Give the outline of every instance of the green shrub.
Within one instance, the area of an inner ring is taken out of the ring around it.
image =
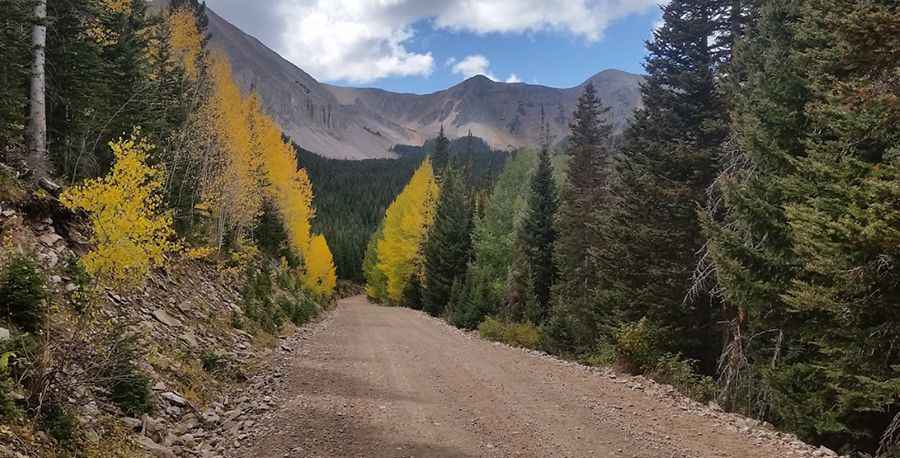
[[[244,326],[243,319],[240,313],[233,309],[231,317],[231,325],[233,329],[243,330]]]
[[[616,363],[617,359],[616,346],[609,344],[602,344],[590,353],[579,358],[579,362],[586,365],[595,367],[612,366]]]
[[[661,357],[657,362],[655,366],[649,373],[650,378],[658,382],[671,385],[681,393],[699,402],[707,402],[715,398],[717,390],[717,385],[711,377],[696,374],[694,361],[681,358],[680,355],[667,354]]]
[[[264,268],[259,270],[249,269],[247,273],[248,279],[243,291],[244,307],[245,316],[258,324],[261,329],[270,334],[276,334],[284,322],[285,316],[281,309],[273,302],[274,288],[271,270],[264,264]]]
[[[21,414],[21,412],[10,395],[15,388],[15,384],[10,375],[9,365],[10,359],[15,355],[11,352],[5,352],[0,349],[0,419],[11,419],[18,418]]]
[[[22,417],[23,413],[22,406],[17,405],[11,394],[17,390],[23,389],[16,381],[21,381],[27,384],[31,381],[30,377],[35,374],[33,356],[39,353],[40,345],[38,338],[31,334],[21,334],[0,342],[0,418],[11,419]]]
[[[11,203],[20,205],[24,204],[28,201],[29,193],[23,182],[16,178],[1,167],[0,168],[0,201],[7,203]]]
[[[479,333],[483,339],[505,343],[509,345],[532,349],[536,349],[540,346],[542,339],[542,334],[539,328],[529,323],[505,323],[490,317],[482,322],[479,326]]]
[[[488,317],[479,325],[478,329],[481,337],[488,340],[501,342],[504,340],[505,332],[505,324],[502,322],[492,317]]]
[[[531,349],[535,349],[540,346],[542,339],[541,331],[535,326],[529,323],[516,323],[508,326],[506,336],[506,343],[512,345]]]
[[[111,393],[110,398],[116,405],[120,407],[125,414],[134,417],[136,417],[153,412],[153,404],[151,395],[150,378],[143,374],[135,371],[124,375],[113,383],[110,389]]]
[[[66,263],[65,271],[67,276],[71,278],[71,282],[76,287],[68,294],[69,301],[75,310],[80,313],[84,313],[89,307],[95,299],[93,284],[93,279],[84,267],[82,263],[79,262],[77,257],[72,257]]]
[[[286,318],[296,325],[300,326],[306,323],[317,315],[319,310],[317,304],[308,296],[300,292],[292,294],[285,294],[278,298],[278,302],[282,312]]]
[[[30,257],[20,254],[13,257],[0,274],[0,310],[8,318],[10,322],[24,331],[34,333],[41,329],[44,315],[43,305],[47,296],[46,289],[46,280],[38,264]]]
[[[658,349],[658,332],[647,319],[643,318],[636,323],[625,324],[616,335],[615,348],[618,362],[631,372],[642,373],[652,370],[656,365],[657,361],[663,356]]]
[[[110,392],[110,399],[128,416],[137,417],[153,411],[153,403],[150,378],[141,372],[135,363],[138,359],[137,340],[134,336],[112,337],[107,344],[107,353],[108,362],[101,374],[102,379],[107,381],[107,387]]]
[[[206,351],[201,356],[201,365],[206,372],[214,374],[219,373],[228,368],[228,360],[225,356],[213,351]]]
[[[0,375],[0,419],[11,420],[21,416],[21,410],[16,405],[10,395],[14,389],[15,385],[12,379],[4,375]]]
[[[54,403],[45,409],[41,418],[41,426],[50,436],[58,441],[62,446],[67,447],[71,446],[74,438],[76,426],[76,421],[74,417],[67,412],[59,405]]]

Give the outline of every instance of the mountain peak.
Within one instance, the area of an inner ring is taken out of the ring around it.
[[[480,85],[491,84],[495,82],[483,74],[479,74],[468,78],[461,84],[468,85],[476,84]]]
[[[612,82],[623,82],[627,81],[638,82],[643,81],[643,76],[626,72],[618,69],[607,69],[599,72],[582,83],[579,87],[582,87],[586,85],[590,82],[594,82],[596,84],[594,85]]]

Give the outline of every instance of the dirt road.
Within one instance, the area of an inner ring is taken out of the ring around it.
[[[767,457],[811,456],[810,451],[773,432],[762,433],[722,419],[730,416],[693,405],[650,387],[640,386],[632,379],[599,374],[585,368],[473,338],[436,320],[411,310],[373,306],[363,296],[343,300],[329,324],[292,354],[278,408],[255,426],[260,432],[254,440],[240,447],[235,456],[256,457],[506,457]]]

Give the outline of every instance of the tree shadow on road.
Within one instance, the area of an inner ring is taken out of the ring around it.
[[[299,408],[295,407],[281,411],[269,425],[259,425],[266,430],[255,442],[232,453],[234,457],[274,458],[289,457],[305,458],[322,457],[356,457],[379,458],[422,457],[449,458],[473,458],[479,456],[450,445],[404,438],[399,436],[411,436],[407,432],[385,428],[372,424],[366,419],[350,417],[339,412],[312,407]]]
[[[398,391],[383,388],[369,381],[354,377],[332,370],[313,367],[303,366],[294,368],[301,375],[295,379],[288,380],[288,392],[285,397],[291,398],[295,396],[333,396],[352,399],[393,402],[421,402],[420,399]]]

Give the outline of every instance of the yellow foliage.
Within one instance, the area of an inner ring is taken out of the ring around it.
[[[131,9],[132,5],[132,0],[102,0],[100,5],[108,11],[116,13],[127,13]]]
[[[332,255],[326,241],[324,235],[317,235],[311,239],[310,247],[306,261],[306,268],[303,283],[306,289],[319,298],[328,298],[332,295],[336,282],[336,273]]]
[[[185,255],[188,259],[195,260],[203,259],[209,257],[215,253],[215,249],[208,247],[197,247],[188,249],[185,253]]]
[[[276,205],[287,233],[291,249],[302,258],[306,259],[310,247],[311,229],[311,221],[314,216],[312,185],[305,170],[298,168],[296,160],[296,154],[293,146],[283,140],[281,128],[269,117],[263,113],[258,99],[255,95],[250,97],[248,102],[250,110],[252,131],[257,156],[261,158],[265,177],[268,185],[267,194]]]
[[[169,40],[173,55],[182,65],[188,78],[195,80],[199,77],[198,62],[202,52],[202,37],[193,12],[187,8],[183,7],[171,13],[167,19],[169,31]]]
[[[386,211],[383,236],[377,245],[378,261],[378,268],[387,278],[387,299],[395,302],[401,299],[402,293],[413,273],[421,255],[421,246],[432,223],[439,189],[434,176],[430,160],[426,159],[413,176],[408,184]]]
[[[249,104],[232,78],[231,67],[226,57],[216,52],[210,59],[210,69],[212,81],[212,93],[204,111],[212,131],[216,149],[220,154],[211,160],[213,170],[207,176],[208,182],[204,184],[204,200],[219,221],[219,240],[229,228],[240,234],[251,225],[261,211],[262,202],[260,157],[254,153],[250,122]]]
[[[85,269],[103,282],[109,284],[125,283],[133,286],[142,282],[150,268],[163,264],[166,255],[179,248],[172,240],[174,235],[171,215],[163,213],[161,192],[162,188],[163,171],[146,165],[146,160],[153,147],[140,137],[137,129],[130,139],[121,139],[109,144],[115,156],[115,163],[107,176],[87,181],[80,186],[67,189],[59,199],[67,208],[87,211],[89,215],[93,230],[94,249],[82,258]]]
[[[203,179],[203,203],[196,207],[207,209],[218,222],[219,242],[223,233],[229,230],[236,232],[239,238],[245,234],[260,214],[264,199],[274,203],[286,232],[291,250],[302,259],[310,281],[318,292],[328,296],[334,286],[333,260],[323,237],[316,242],[315,253],[312,252],[311,222],[315,215],[313,204],[313,188],[306,171],[298,167],[294,147],[284,140],[281,129],[273,119],[264,113],[259,99],[254,95],[244,96],[234,80],[230,65],[226,57],[220,53],[214,53],[209,60],[212,89],[209,99],[201,111],[199,126],[208,133],[198,132],[198,136],[206,136],[206,149],[213,152],[202,157]]]
[[[101,21],[98,17],[88,19],[86,33],[97,43],[103,46],[112,46],[120,39],[120,31],[111,29]],[[132,7],[132,0],[100,0],[99,5],[103,11],[116,15],[128,15]]]

